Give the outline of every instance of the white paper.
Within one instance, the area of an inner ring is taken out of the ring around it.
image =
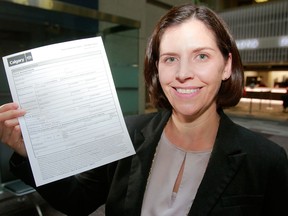
[[[101,37],[94,37],[46,46],[3,57],[4,64],[13,100],[28,112],[23,117],[19,118],[22,133],[36,184],[38,186],[89,170],[125,157],[135,154],[123,117],[117,96],[108,61]]]

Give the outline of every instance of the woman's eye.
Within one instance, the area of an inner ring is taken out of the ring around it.
[[[166,62],[170,63],[176,61],[176,58],[174,57],[169,57],[165,59],[165,63]]]
[[[200,60],[205,60],[207,57],[207,55],[205,54],[199,54],[198,57]]]

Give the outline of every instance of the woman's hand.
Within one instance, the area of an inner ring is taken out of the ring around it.
[[[27,157],[27,153],[24,144],[21,131],[19,124],[18,117],[25,115],[25,111],[21,109],[17,109],[19,108],[18,104],[14,103],[8,103],[1,106],[0,107],[0,140],[5,144],[6,144],[19,154],[22,156]]]

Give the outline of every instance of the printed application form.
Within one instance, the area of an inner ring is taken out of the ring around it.
[[[19,119],[23,137],[36,184],[38,186],[89,170],[134,154],[135,152],[126,127],[117,96],[108,61],[101,37],[94,37],[50,45],[3,57],[4,64],[13,101],[17,102],[27,113]]]

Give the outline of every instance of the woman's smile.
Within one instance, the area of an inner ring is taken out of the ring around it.
[[[175,88],[176,91],[181,94],[193,94],[193,95],[199,91],[200,91],[200,88]]]
[[[194,98],[195,99],[200,94],[201,88],[199,87],[174,87],[170,89],[172,90],[171,95],[173,95],[174,100],[179,100],[178,104],[179,103],[182,102],[187,103]]]
[[[225,61],[215,41],[215,38],[212,32],[201,22],[192,18],[179,25],[168,28],[163,35],[160,45],[160,57],[158,65],[159,75],[159,81],[166,96],[173,108],[177,113],[184,116],[199,115],[199,112],[203,113],[207,110],[216,109],[216,101],[215,99],[221,85],[223,77],[229,77],[231,60]]]

